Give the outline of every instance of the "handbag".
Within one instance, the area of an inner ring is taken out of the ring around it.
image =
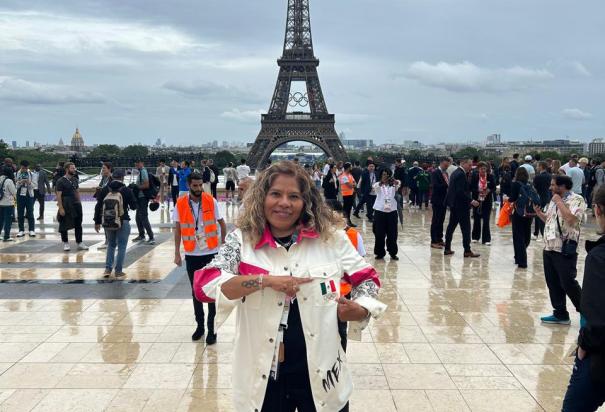
[[[577,256],[578,243],[579,242],[573,239],[565,238],[562,244],[561,252],[564,257],[573,257]],[[557,211],[556,217],[557,223],[557,227],[562,238],[563,236],[558,214],[558,209]],[[579,240],[579,235],[578,238]]]

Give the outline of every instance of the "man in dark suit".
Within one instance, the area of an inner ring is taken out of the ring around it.
[[[441,160],[439,167],[438,167],[432,172],[431,176],[432,194],[431,198],[432,208],[431,235],[431,248],[441,249],[444,247],[443,236],[443,229],[447,208],[445,202],[449,182],[449,178],[447,173],[447,169],[450,165],[449,157]]]
[[[379,180],[376,175],[375,164],[370,162],[362,173],[358,183],[358,195],[360,196],[360,200],[355,209],[353,215],[358,218],[360,218],[359,213],[361,209],[365,204],[367,208],[367,215],[369,222],[373,221],[374,203],[376,198],[376,194],[373,188],[373,184]]]
[[[539,161],[537,167],[537,173],[533,180],[534,187],[540,198],[540,207],[544,208],[551,201],[550,181],[552,180],[552,176],[548,171],[548,164],[543,161]],[[545,223],[536,215],[535,222],[535,226],[533,239],[536,240],[539,235],[544,236]]]
[[[171,195],[173,202],[173,207],[176,207],[176,202],[179,196],[179,165],[176,160],[172,160],[171,165],[169,172],[168,178],[168,182],[170,185],[171,191]]]
[[[452,255],[451,244],[455,228],[459,224],[462,231],[464,251],[464,257],[479,257],[480,255],[472,252],[470,245],[471,241],[470,207],[477,207],[480,203],[472,199],[468,175],[471,171],[472,165],[471,159],[464,159],[460,162],[460,166],[450,175],[449,184],[446,196],[446,203],[450,210],[450,220],[446,231],[446,235],[444,255]]]

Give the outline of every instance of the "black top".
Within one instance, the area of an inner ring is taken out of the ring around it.
[[[339,183],[337,177],[333,173],[328,173],[323,180],[322,186],[324,190],[324,198],[333,200],[337,198],[338,192]],[[336,186],[334,183],[335,180]]]
[[[493,204],[493,194],[496,190],[496,183],[493,174],[489,174],[487,177],[487,189],[489,190],[489,194],[485,197],[484,203],[489,204]],[[471,177],[470,188],[471,186],[472,198],[474,200],[479,200],[479,173],[473,173]]]
[[[170,167],[168,177],[168,181],[171,186],[178,186],[179,178],[178,167],[176,170],[172,167]],[[176,175],[176,185],[172,182],[174,182],[174,178]]]
[[[453,209],[463,210],[467,210],[470,208],[471,196],[470,186],[466,172],[460,167],[454,171],[450,177],[448,190],[446,196],[446,202],[447,206]]]
[[[411,188],[416,189],[417,187],[417,183],[414,177],[416,177],[422,170],[419,166],[414,166],[408,170],[407,175],[408,186]]]
[[[358,183],[362,175],[362,171],[361,167],[353,167],[351,171],[351,174],[354,178],[356,183]]]
[[[550,201],[551,197],[550,187],[552,176],[549,172],[543,172],[538,174],[534,177],[533,184],[539,196],[540,196],[541,204],[540,206],[543,207],[547,205]]]
[[[514,176],[515,176],[516,171],[519,166],[519,162],[515,160],[511,160],[513,161],[510,161],[511,175]]]
[[[398,180],[400,181],[402,186],[407,186],[406,176],[407,174],[405,167],[401,166],[402,167],[395,167],[395,169],[393,175],[394,179]]]
[[[431,174],[431,182],[432,188],[431,203],[434,205],[445,206],[445,200],[448,188],[448,184],[444,178],[443,173],[438,166]]]
[[[209,167],[215,175],[215,179],[214,183],[211,184],[213,185],[217,185],[218,183],[219,170],[216,165],[211,165],[213,166],[209,166]]]
[[[75,177],[68,178],[64,176],[57,180],[55,188],[56,191],[60,191],[63,197],[75,197],[77,191],[79,187],[78,179]]]
[[[605,378],[605,272],[603,268],[605,264],[605,236],[595,242],[587,241],[586,246],[588,253],[585,263],[584,277],[581,296],[581,312],[587,322],[585,327],[580,330],[578,344],[591,355],[591,377],[593,382],[597,382],[601,388]]]
[[[365,169],[362,174],[361,177],[362,178],[361,185],[359,188],[359,192],[364,195],[368,195],[371,191],[371,176],[373,173],[374,177],[374,183],[378,182],[378,175],[375,170],[372,174],[368,171],[370,170]]]
[[[111,190],[118,190],[122,195],[123,201],[124,213],[121,219],[123,221],[130,221],[128,210],[136,210],[138,203],[131,189],[118,180],[114,180],[101,189],[97,197],[97,202],[95,206],[94,220],[95,224],[102,224],[102,219],[103,201],[107,195]]]

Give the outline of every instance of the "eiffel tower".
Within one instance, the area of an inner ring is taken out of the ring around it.
[[[248,156],[248,163],[252,169],[264,167],[273,151],[279,146],[292,141],[306,141],[318,146],[329,156],[339,160],[347,160],[347,154],[336,132],[334,115],[328,113],[317,71],[319,60],[314,56],[310,23],[309,0],[288,0],[287,22],[282,56],[277,62],[280,70],[268,113],[261,116],[261,129]],[[306,92],[296,91],[292,93],[292,82],[305,82]],[[307,109],[308,112],[297,111],[288,112],[289,108]]]

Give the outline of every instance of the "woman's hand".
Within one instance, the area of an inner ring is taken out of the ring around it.
[[[579,360],[583,360],[586,356],[587,354],[586,350],[585,350],[578,346],[577,353],[578,358]]]
[[[272,289],[278,292],[282,292],[291,297],[295,296],[300,289],[299,285],[311,282],[314,280],[311,278],[303,278],[287,276],[267,276],[263,278],[263,288],[267,287]]]
[[[344,297],[340,297],[338,301],[337,313],[340,321],[360,321],[364,319],[368,316],[369,312],[363,307],[357,303]]]

